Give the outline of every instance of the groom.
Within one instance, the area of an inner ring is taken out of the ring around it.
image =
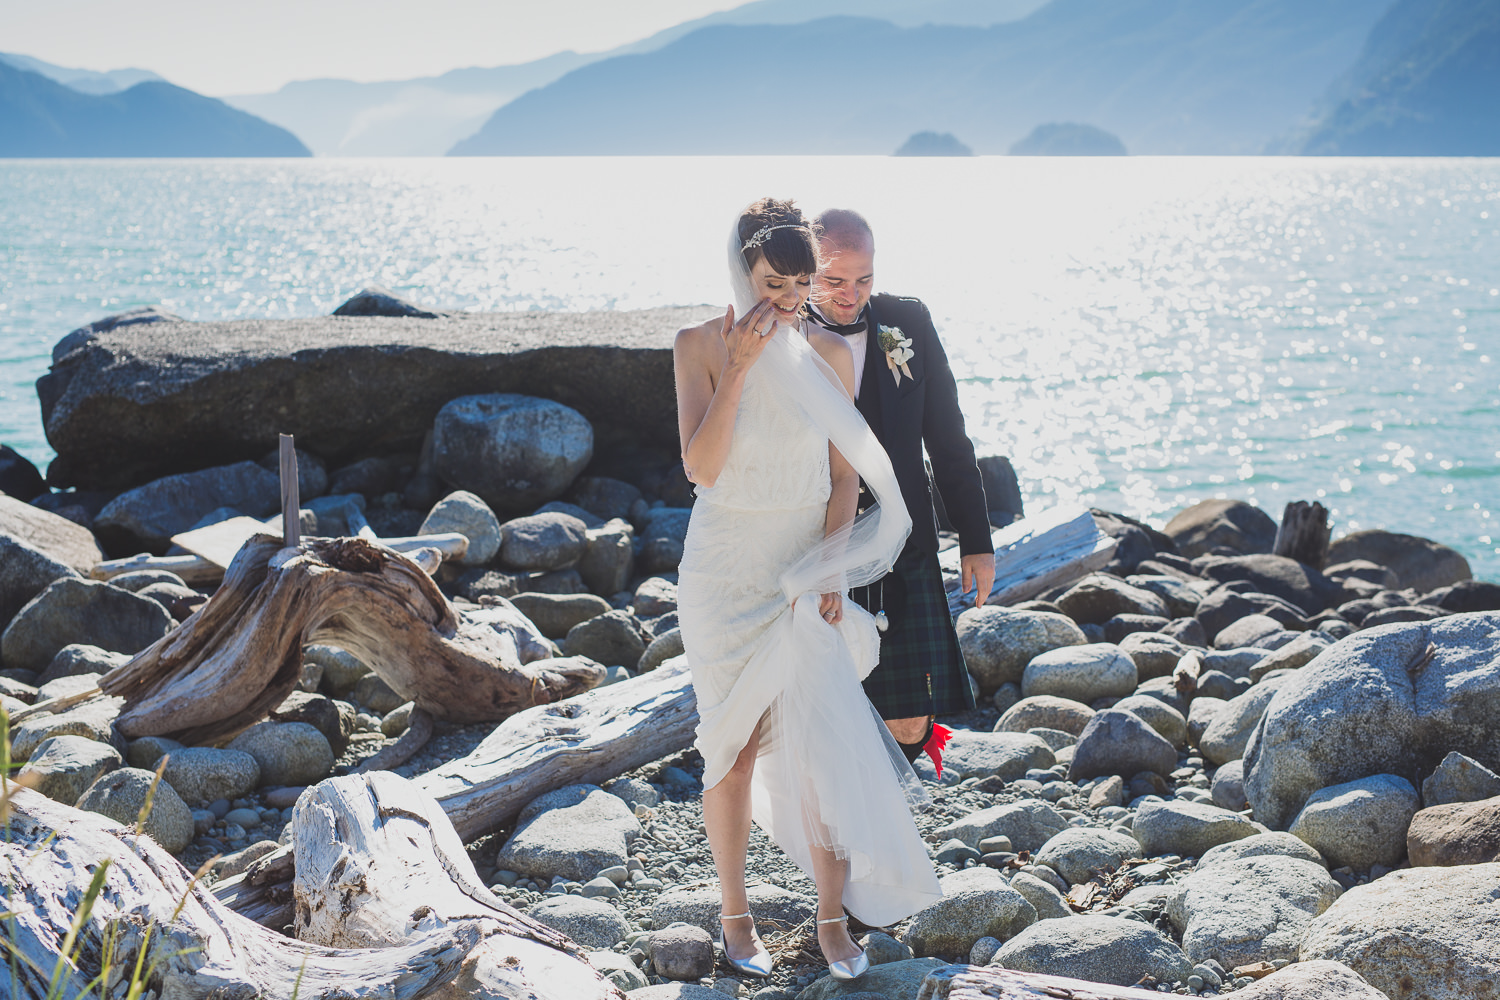
[[[937,762],[944,738],[934,738],[934,715],[962,712],[976,705],[949,611],[939,566],[933,484],[959,534],[963,591],[974,591],[975,607],[985,603],[993,583],[995,568],[985,494],[972,443],[967,438],[954,378],[926,307],[918,299],[873,294],[874,238],[868,223],[856,212],[833,208],[817,218],[825,265],[815,279],[813,319],[845,337],[855,353],[855,402],[890,458],[914,527],[890,575],[853,593],[852,598],[889,625],[881,637],[879,664],[864,682],[866,693],[911,762],[926,748]],[[924,462],[924,447],[933,467],[930,481]]]

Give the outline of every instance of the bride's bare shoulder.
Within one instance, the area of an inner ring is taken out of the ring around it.
[[[675,351],[695,354],[712,349],[720,344],[721,338],[719,334],[723,324],[724,317],[722,314],[697,325],[683,328],[677,332],[674,343]]]
[[[837,364],[840,359],[849,359],[852,366],[852,351],[844,337],[838,334],[809,323],[808,341],[823,358],[831,364]]]

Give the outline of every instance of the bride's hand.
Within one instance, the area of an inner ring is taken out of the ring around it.
[[[843,598],[841,593],[825,593],[820,596],[820,603],[819,607],[820,613],[824,620],[830,624],[838,624],[842,619],[842,602]]]
[[[728,307],[720,333],[728,350],[727,368],[748,367],[754,363],[766,346],[774,329],[775,321],[771,314],[770,299],[763,299],[742,318],[736,321],[733,306]]]

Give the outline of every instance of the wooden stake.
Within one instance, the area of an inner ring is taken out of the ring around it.
[[[300,544],[300,502],[297,463],[293,435],[281,434],[279,440],[280,477],[284,547],[295,548]]]
[[[1273,547],[1273,554],[1294,559],[1313,569],[1321,570],[1326,562],[1331,533],[1327,510],[1318,502],[1293,501],[1286,505]]]

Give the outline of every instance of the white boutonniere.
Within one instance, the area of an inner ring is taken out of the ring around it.
[[[905,335],[899,327],[887,326],[878,326],[878,338],[881,349],[886,353],[888,365],[898,386],[903,375],[912,378],[908,363],[914,356],[911,339]]]

